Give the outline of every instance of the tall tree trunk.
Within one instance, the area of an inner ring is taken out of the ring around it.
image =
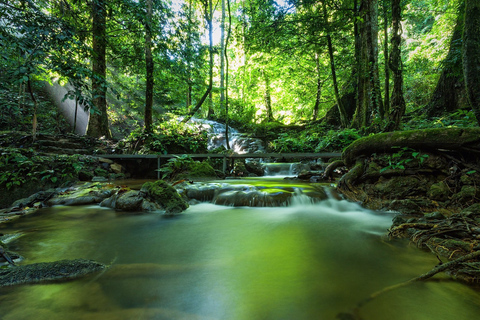
[[[230,0],[225,0],[227,1],[228,13],[229,22],[227,35],[225,43],[224,51],[225,61],[225,105],[226,139],[226,145],[228,150],[230,149],[229,134],[229,97],[228,93],[229,77],[229,62],[227,52],[229,39],[230,39],[231,32],[232,18],[231,20]]]
[[[87,136],[111,138],[111,135],[108,124],[107,106],[106,99],[106,5],[106,0],[94,0],[92,3],[92,24],[93,38],[92,42],[93,46],[92,71],[94,75],[92,79],[93,104],[96,110],[91,110],[90,118],[87,131]]]
[[[273,115],[271,99],[270,84],[270,80],[267,73],[263,69],[262,72],[264,79],[265,83],[265,87],[264,98],[267,115],[267,121],[272,122],[273,120]]]
[[[212,0],[204,1],[205,18],[207,22],[209,30],[209,83],[208,87],[206,91],[200,100],[188,115],[184,119],[182,122],[184,123],[188,122],[199,109],[200,109],[204,102],[211,92],[213,87],[213,15]],[[209,107],[209,116],[211,116],[210,111],[211,111]]]
[[[147,7],[145,29],[146,33],[145,38],[145,51],[146,73],[146,91],[145,110],[144,119],[145,123],[144,130],[147,133],[151,133],[152,129],[152,124],[153,120],[152,116],[153,100],[154,76],[153,78],[154,69],[154,65],[151,48],[152,46],[152,0],[146,0]]]
[[[357,108],[351,126],[357,128],[366,127],[370,124],[371,113],[378,114],[382,119],[384,115],[383,103],[380,91],[378,60],[378,4],[377,0],[362,0],[360,7],[360,15],[359,32],[361,45],[360,47],[358,67],[358,91]]]
[[[420,110],[426,113],[428,117],[440,116],[446,112],[450,112],[455,110],[465,103],[464,99],[465,95],[465,85],[462,68],[463,68],[462,61],[462,36],[464,25],[465,3],[462,2],[457,14],[456,22],[449,45],[449,50],[443,64],[443,69],[438,81],[435,89],[426,107]]]
[[[224,54],[226,45],[225,44],[225,0],[221,0],[222,9],[221,16],[221,23],[220,27],[221,31],[220,50],[220,101],[220,107],[223,108],[225,101],[225,60],[226,56]]]
[[[391,131],[398,130],[400,125],[401,119],[405,112],[406,106],[403,93],[403,67],[401,57],[401,36],[402,32],[401,21],[401,0],[392,0],[392,47],[389,62],[389,67],[392,71],[393,75],[393,88],[389,118],[389,122],[385,129],[387,131]]]
[[[192,103],[192,76],[191,59],[190,55],[187,55],[187,80],[186,105],[186,107],[187,111],[190,107]],[[187,36],[188,46],[191,47],[192,45],[191,33],[192,33],[191,27],[192,19],[192,1],[194,0],[189,0],[188,3],[188,16],[187,14],[188,21]]]
[[[384,60],[385,64],[384,71],[385,75],[384,84],[384,104],[385,114],[389,114],[390,100],[390,69],[388,65],[389,61],[389,49],[388,42],[389,44],[388,29],[389,24],[388,15],[388,0],[383,0],[383,19],[384,25],[383,23],[384,31]]]
[[[465,13],[465,23],[463,37],[463,70],[467,94],[468,100],[475,114],[477,121],[480,126],[480,0],[466,0]]]
[[[320,105],[321,94],[322,86],[321,76],[320,63],[320,56],[317,51],[316,53],[315,51],[315,57],[314,57],[316,65],[317,88],[316,93],[316,97],[314,106],[313,111],[313,121],[317,121]]]
[[[28,89],[31,96],[32,100],[34,104],[33,116],[32,125],[32,140],[34,141],[36,140],[37,126],[37,114],[38,104],[33,92],[30,78],[29,78],[27,82],[28,86]]]
[[[340,116],[341,124],[343,128],[348,128],[348,118],[344,107],[340,97],[337,80],[336,73],[335,62],[334,58],[332,41],[329,28],[328,16],[327,13],[326,2],[322,0],[323,8],[323,12],[324,22],[326,26],[326,35],[329,55],[331,71],[334,89],[335,98],[339,111]]]

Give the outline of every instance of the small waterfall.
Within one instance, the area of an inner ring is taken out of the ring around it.
[[[300,188],[295,188],[294,193],[289,202],[290,206],[294,207],[299,206],[299,207],[308,206],[312,205],[316,203],[315,199],[304,194]]]
[[[229,143],[232,150],[238,154],[253,153],[257,152],[258,153],[265,152],[262,141],[259,139],[250,137],[229,126]],[[211,150],[221,147],[226,147],[226,128],[225,124],[210,120],[196,118],[192,118],[190,121],[208,132],[209,140],[208,149]]]
[[[299,163],[263,163],[264,168],[266,176],[297,176],[301,172],[305,170],[310,170],[310,164]]]

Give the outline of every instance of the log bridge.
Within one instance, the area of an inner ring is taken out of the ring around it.
[[[332,153],[324,152],[322,153],[257,153],[235,154],[186,154],[188,156],[193,159],[198,158],[202,159],[215,158],[219,158],[223,159],[223,171],[225,174],[227,167],[227,160],[232,159],[261,158],[290,159],[333,158],[337,158],[341,157],[341,153]],[[162,159],[168,159],[183,156],[185,156],[185,154],[154,154],[142,155],[120,154],[106,154],[102,155],[95,155],[100,158],[126,160],[157,159],[157,179],[160,179],[160,168],[162,163]]]

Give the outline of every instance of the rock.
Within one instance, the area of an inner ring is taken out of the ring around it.
[[[213,201],[216,191],[218,187],[217,185],[203,185],[191,184],[191,185],[185,187],[185,193],[188,199],[192,199],[204,202],[208,202]]]
[[[77,259],[75,260],[63,260],[59,261],[18,266],[13,268],[4,269],[0,269],[0,287],[5,286],[10,286],[24,284],[40,283],[75,279],[96,272],[101,271],[107,267],[103,264],[95,261],[82,259]]]
[[[178,193],[175,188],[171,186],[163,180],[159,180],[155,182],[147,182],[142,186],[141,191],[145,193],[151,200],[161,206],[165,210],[166,214],[176,214],[181,212],[187,209],[189,205]]]
[[[246,161],[245,163],[245,167],[248,172],[251,173],[255,174],[257,176],[263,176],[264,174],[264,167],[260,162],[253,160],[255,161]]]
[[[117,163],[112,163],[114,164],[110,164],[110,170],[117,174],[125,172],[124,171],[124,170],[123,166]]]
[[[239,206],[261,207],[274,206],[282,206],[286,204],[292,198],[292,193],[288,192],[281,191],[277,192],[269,192],[269,193],[258,191],[238,191],[234,190],[221,193],[215,198],[214,203],[220,205],[225,205],[238,207]]]
[[[114,203],[115,203],[114,208],[118,210],[127,211],[142,211],[142,204],[144,199],[143,194],[140,194],[140,191],[132,190],[126,192],[119,195]]]
[[[105,184],[91,183],[87,183],[82,186],[68,190],[47,201],[47,205],[51,206],[56,205],[76,205],[99,204],[105,199],[113,195],[115,191],[112,186]]]

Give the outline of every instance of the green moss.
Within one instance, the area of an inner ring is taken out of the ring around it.
[[[207,178],[216,177],[216,175],[215,171],[211,165],[205,161],[201,162],[196,161],[189,164],[188,165],[188,173],[183,174],[188,177]]]
[[[155,182],[147,182],[142,186],[141,191],[146,193],[152,200],[164,208],[167,214],[174,214],[179,213],[183,211],[188,208],[188,204],[181,198],[176,189],[171,186],[163,180],[159,180]]]

